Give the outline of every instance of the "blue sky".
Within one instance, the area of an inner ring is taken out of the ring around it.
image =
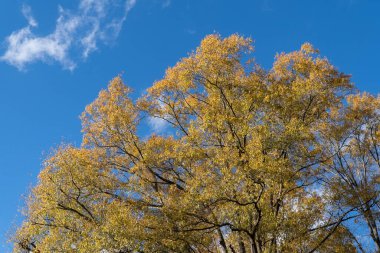
[[[1,119],[0,130],[0,252],[7,252],[6,234],[20,219],[19,210],[23,202],[22,197],[35,182],[43,160],[52,148],[63,142],[79,144],[81,140],[79,116],[85,106],[95,99],[100,89],[105,88],[109,80],[122,72],[125,82],[134,89],[137,95],[164,75],[164,70],[196,47],[205,35],[216,32],[225,37],[235,32],[255,39],[255,58],[266,68],[270,67],[276,52],[296,50],[304,42],[311,42],[340,70],[353,76],[353,80],[360,90],[378,93],[380,88],[379,62],[380,56],[380,1],[372,0],[277,0],[128,0],[48,0],[1,0],[0,5],[0,115]]]

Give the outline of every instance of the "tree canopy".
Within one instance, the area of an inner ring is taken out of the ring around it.
[[[113,79],[106,90],[102,90],[94,102],[87,106],[81,117],[82,123],[83,141],[81,146],[61,145],[46,159],[37,184],[31,191],[25,210],[25,220],[14,235],[14,252],[142,252],[226,253],[329,252],[375,252],[380,249],[379,221],[380,129],[380,99],[367,93],[359,93],[350,81],[350,76],[340,72],[310,44],[306,43],[298,51],[278,54],[271,69],[266,70],[259,66],[252,56],[254,50],[251,39],[234,34],[226,38],[214,34],[206,37],[195,51],[167,70],[163,79],[156,82],[137,100],[130,99],[131,91],[118,76]],[[145,130],[149,119],[161,120],[168,125],[164,133],[140,134]]]

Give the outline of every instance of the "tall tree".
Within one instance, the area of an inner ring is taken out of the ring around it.
[[[223,39],[218,35],[209,35],[201,43],[197,50],[166,71],[166,76],[148,89],[146,94],[135,102],[129,98],[130,89],[124,85],[120,77],[115,78],[82,115],[84,141],[81,147],[61,146],[47,159],[36,186],[28,199],[25,221],[14,236],[15,252],[210,252],[237,253],[318,252],[357,252],[364,251],[359,239],[347,225],[348,220],[359,217],[366,221],[377,241],[377,170],[378,158],[370,127],[358,127],[364,119],[362,109],[372,118],[378,113],[378,103],[368,102],[356,107],[357,96],[350,97],[348,105],[345,100],[353,91],[349,76],[339,72],[309,44],[304,44],[299,51],[277,55],[271,70],[265,72],[252,58],[253,47],[250,39],[235,35]],[[147,122],[147,118],[158,118],[170,125],[164,135],[151,134],[148,138],[141,138],[136,131]],[[369,177],[368,181],[353,190],[346,180],[352,166]],[[371,159],[368,169],[363,171],[360,159]],[[351,129],[363,131],[356,142]],[[337,163],[349,156],[352,162]],[[351,149],[342,144],[346,140]]]
[[[379,221],[379,202],[380,155],[380,134],[379,130],[380,122],[380,99],[366,93],[352,95],[347,97],[347,105],[337,110],[335,114],[333,126],[326,133],[326,150],[330,150],[332,159],[326,162],[325,186],[328,192],[326,199],[329,199],[335,209],[346,212],[351,210],[356,212],[349,214],[356,219],[356,223],[361,223],[362,229],[367,231],[375,246],[377,252],[380,250]],[[362,236],[360,234],[352,236]]]

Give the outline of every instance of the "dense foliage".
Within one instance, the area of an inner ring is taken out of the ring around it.
[[[141,98],[135,101],[130,98],[131,89],[124,85],[120,77],[113,79],[106,90],[101,91],[97,99],[87,107],[81,117],[83,125],[83,142],[80,148],[68,145],[59,147],[45,162],[39,178],[28,199],[25,220],[13,238],[15,252],[212,252],[235,253],[318,252],[376,252],[380,246],[379,226],[380,120],[380,99],[366,93],[360,94],[354,88],[348,75],[339,72],[309,44],[304,44],[299,51],[277,55],[272,68],[268,71],[261,68],[251,56],[253,49],[251,41],[236,34],[224,39],[217,35],[210,35],[205,38],[197,50],[167,70],[164,78],[154,83]],[[140,137],[148,119],[165,121],[168,126],[164,133]]]

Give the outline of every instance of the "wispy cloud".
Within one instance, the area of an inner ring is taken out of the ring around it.
[[[198,32],[194,29],[186,29],[186,32],[191,35],[197,34],[195,33]]]
[[[148,123],[151,129],[156,133],[162,133],[168,126],[168,122],[161,118],[150,116],[148,119]]]
[[[38,25],[38,24],[34,18],[32,14],[32,11],[30,6],[25,4],[22,7],[22,13],[28,22],[29,26],[33,27],[37,27]]]
[[[163,0],[162,4],[162,8],[166,8],[170,6],[171,4],[171,0]]]
[[[114,41],[118,36],[129,11],[135,6],[137,0],[80,0],[79,4],[76,10],[70,10],[59,6],[59,15],[56,21],[55,31],[45,36],[38,36],[33,31],[39,25],[33,16],[30,6],[23,5],[22,12],[28,23],[27,26],[10,34],[6,39],[7,49],[0,59],[16,67],[21,70],[28,64],[39,61],[48,62],[58,62],[66,69],[73,70],[76,66],[76,62],[87,58],[89,54],[98,49],[99,43],[108,43]],[[75,55],[80,55],[80,57],[75,57]]]

